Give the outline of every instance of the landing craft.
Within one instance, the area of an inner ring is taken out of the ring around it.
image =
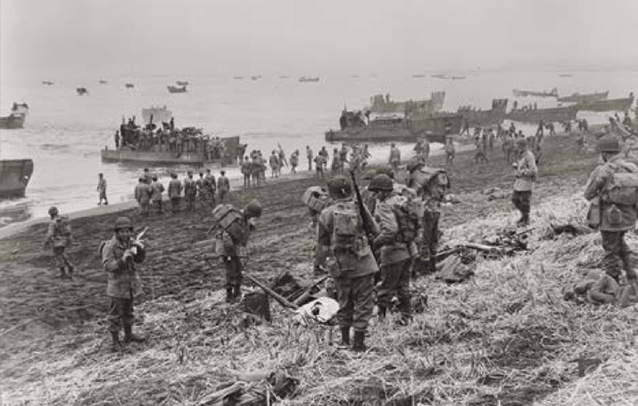
[[[76,90],[77,94],[81,96],[86,95],[88,95],[88,91],[87,89],[83,87],[78,87],[80,88],[76,88]]]
[[[177,86],[168,85],[167,88],[170,94],[171,93],[186,93],[187,91],[186,86],[177,87]]]
[[[0,160],[0,198],[18,197],[22,197],[25,195],[25,191],[33,172],[33,161],[30,159],[14,159],[10,160]]]

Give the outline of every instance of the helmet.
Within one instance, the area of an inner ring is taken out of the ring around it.
[[[526,139],[524,138],[518,138],[515,143],[516,146],[519,147],[527,147],[528,144]]]
[[[119,217],[116,219],[114,227],[115,231],[117,231],[121,229],[126,229],[133,230],[133,226],[131,220],[127,217],[122,216],[124,217]]]
[[[390,192],[393,191],[393,181],[388,175],[384,174],[378,174],[373,178],[368,186],[368,190],[375,192],[382,191],[386,191]]]
[[[330,195],[335,198],[342,198],[349,197],[352,193],[352,186],[346,177],[339,175],[331,179],[327,182],[328,190]]]
[[[57,208],[58,207],[53,206],[49,208],[48,213],[50,216],[55,215],[57,215],[59,212]]]
[[[391,166],[387,165],[386,165],[379,167],[376,171],[377,174],[384,174],[391,178],[392,179],[394,179],[395,174],[394,171]]]
[[[260,203],[256,199],[252,199],[246,206],[244,210],[246,214],[247,214],[252,217],[260,217],[262,213],[262,208]]]
[[[620,149],[620,144],[618,138],[610,134],[606,134],[598,140],[598,148],[600,152],[620,152],[621,148]]]

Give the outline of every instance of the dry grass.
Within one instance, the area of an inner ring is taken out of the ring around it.
[[[368,342],[372,349],[361,357],[331,346],[327,327],[301,328],[290,324],[285,312],[275,304],[275,323],[243,329],[243,315],[222,302],[222,293],[201,290],[187,303],[170,296],[144,303],[136,309],[143,322],[139,328],[152,339],[148,344],[132,347],[129,354],[108,354],[104,323],[97,321],[41,339],[40,352],[28,354],[23,352],[4,358],[2,378],[3,404],[64,405],[197,405],[206,395],[235,380],[238,372],[261,370],[284,370],[301,381],[294,394],[277,404],[288,405],[489,405],[560,404],[571,405],[608,404],[636,404],[638,367],[635,339],[638,317],[635,307],[626,308],[577,306],[562,300],[561,287],[576,280],[578,274],[597,266],[602,253],[598,234],[575,237],[560,236],[553,240],[541,240],[550,222],[568,222],[582,218],[585,206],[579,195],[551,198],[532,211],[535,228],[528,252],[498,261],[479,260],[474,279],[452,287],[425,277],[413,283],[415,289],[428,292],[430,308],[408,327],[396,327],[390,321],[372,326]],[[480,240],[488,230],[492,232],[516,221],[513,214],[495,213],[485,218],[457,226],[447,231],[447,240]],[[583,378],[578,378],[578,360],[598,358],[603,364]],[[632,234],[628,241],[635,249],[638,242]],[[266,390],[265,381],[250,384]]]

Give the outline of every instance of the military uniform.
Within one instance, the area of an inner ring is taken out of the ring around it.
[[[324,209],[319,216],[317,242],[323,255],[329,257],[328,268],[336,283],[338,301],[340,306],[337,317],[341,330],[343,344],[350,344],[349,334],[350,328],[354,328],[354,344],[353,349],[359,351],[365,350],[364,340],[369,321],[373,312],[374,275],[377,271],[378,267],[371,250],[364,236],[363,221],[358,211],[357,204],[351,197],[352,189],[347,179],[342,176],[338,176],[330,180],[328,186],[330,194],[335,200],[333,205]],[[354,234],[348,235],[351,246],[345,247],[339,243],[340,239],[337,223],[349,225]],[[368,217],[375,232],[378,227],[368,212]],[[343,217],[348,213],[350,221],[338,219]],[[338,194],[334,190],[343,190]]]
[[[621,267],[625,270],[628,280],[636,281],[636,274],[632,266],[631,256],[632,254],[623,237],[627,231],[634,229],[636,221],[636,206],[619,204],[609,201],[608,196],[607,186],[613,174],[620,172],[628,172],[637,173],[638,169],[634,164],[624,161],[620,155],[616,154],[609,158],[606,162],[595,169],[590,176],[585,191],[585,198],[593,202],[590,211],[590,221],[601,230],[602,244],[605,254],[603,260],[603,266],[608,274],[618,280]],[[591,221],[594,216],[597,221]]]
[[[168,190],[168,195],[171,202],[171,210],[173,214],[178,212],[180,208],[180,201],[182,189],[182,184],[180,180],[175,177],[173,177],[169,183]]]
[[[525,225],[529,224],[529,220],[531,197],[533,187],[537,174],[536,160],[533,153],[526,148],[519,154],[519,159],[516,164],[516,179],[513,188],[512,202],[517,209],[521,212],[521,217],[517,224],[521,225]],[[521,139],[516,143],[521,146]]]
[[[164,187],[161,182],[154,179],[151,185],[151,201],[154,207],[155,206],[157,210],[157,214],[162,214],[163,210],[162,209],[162,194],[164,191]]]
[[[143,216],[148,216],[149,212],[150,200],[152,192],[150,188],[149,184],[145,183],[142,179],[135,188],[135,197],[140,207],[140,211]]]
[[[389,162],[393,169],[394,170],[396,171],[401,163],[401,152],[397,147],[393,145],[390,151],[390,155]]]
[[[220,202],[223,202],[226,196],[230,189],[230,184],[228,178],[224,175],[226,174],[221,174],[217,181]]]
[[[52,246],[56,265],[60,269],[62,278],[73,275],[74,266],[65,254],[66,247],[72,242],[72,236],[70,232],[70,226],[65,227],[64,224],[70,221],[66,218],[58,215],[57,209],[55,209],[55,214],[49,223],[47,235],[45,242],[46,245],[50,244]],[[51,214],[54,208],[50,208],[49,213]]]
[[[184,195],[188,211],[193,212],[195,211],[195,201],[197,194],[197,189],[196,184],[191,175],[190,175],[183,181],[184,189]]]
[[[98,205],[101,205],[103,200],[105,205],[108,205],[108,200],[106,195],[107,183],[105,178],[101,177],[99,177],[97,188],[97,189],[99,196],[99,201]]]

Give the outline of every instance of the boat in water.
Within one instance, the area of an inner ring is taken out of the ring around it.
[[[320,78],[318,77],[313,77],[303,76],[298,79],[299,82],[319,82]]]
[[[330,130],[325,133],[325,141],[330,142],[390,142],[395,141],[416,142],[418,138],[426,136],[431,142],[444,143],[446,134],[459,134],[463,118],[461,114],[449,113],[415,114],[408,117],[396,114],[386,115],[380,115],[372,119],[368,119],[367,112],[343,110],[340,120],[341,131]]]
[[[189,85],[189,82],[187,81],[176,81],[176,84],[179,86],[185,86]]]
[[[415,78],[424,78],[427,76],[424,74],[413,74],[412,77]]]
[[[43,83],[41,84],[45,85],[50,86],[54,84],[54,82],[52,81],[45,80],[41,82]]]
[[[28,103],[16,103],[14,102],[9,116],[4,117],[0,117],[0,128],[5,129],[20,129],[24,127],[24,124],[29,111]]]
[[[186,86],[182,86],[178,87],[179,86],[168,85],[167,88],[170,94],[171,93],[186,93],[187,91],[187,90]]]
[[[257,75],[259,76],[251,76],[251,80],[255,81],[260,79],[261,77],[261,75]]]
[[[76,92],[79,96],[88,95],[88,90],[86,88],[82,87],[78,87],[77,89],[76,87]]]
[[[25,196],[25,191],[34,169],[33,161],[30,159],[8,159],[6,160],[0,160],[0,198],[21,197]]]
[[[572,95],[563,97],[558,97],[558,102],[573,103],[586,103],[600,100],[604,100],[608,98],[609,91],[587,94],[573,93]]]
[[[134,84],[132,83],[126,83],[125,86],[127,89],[134,88]]]
[[[106,80],[99,80],[99,84],[106,84],[109,82]]]
[[[466,120],[469,126],[474,127],[487,127],[496,126],[502,123],[505,119],[508,102],[508,99],[492,99],[492,106],[490,110],[486,110],[476,109],[470,106],[462,106],[456,111],[463,116],[464,120]]]
[[[629,97],[616,99],[596,100],[595,101],[579,103],[578,106],[580,110],[587,111],[601,112],[612,111],[626,111],[630,109],[633,105],[634,99],[633,93],[631,93]]]
[[[567,73],[562,73],[564,74],[559,74],[560,77],[573,77],[573,74]]]
[[[431,93],[431,98],[426,100],[411,100],[399,102],[392,101],[389,94],[384,95],[378,94],[371,97],[371,106],[369,109],[372,114],[402,114],[408,116],[415,114],[429,114],[441,111],[445,100],[446,93],[442,91]]]
[[[579,110],[579,105],[574,105],[574,106],[547,108],[541,108],[537,109],[531,108],[516,109],[511,111],[505,115],[505,119],[518,122],[536,124],[541,120],[547,123],[550,122],[564,122],[576,120],[576,116]]]
[[[515,97],[526,97],[530,96],[537,97],[558,97],[557,89],[553,88],[550,92],[544,91],[541,92],[537,91],[531,91],[525,90],[513,89],[512,92]]]

